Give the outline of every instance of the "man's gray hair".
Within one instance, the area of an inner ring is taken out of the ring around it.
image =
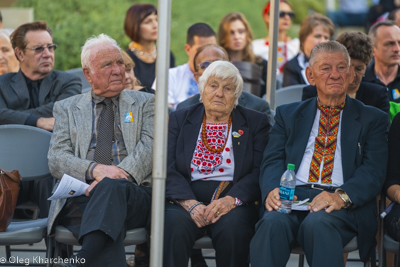
[[[347,61],[349,66],[350,66],[350,60],[351,60],[347,50],[345,46],[344,46],[340,43],[336,41],[330,41],[326,42],[320,43],[314,47],[311,51],[310,57],[309,64],[311,67],[315,63],[315,59],[317,55],[318,54],[326,52],[328,53],[332,53],[341,52]]]
[[[377,29],[382,26],[387,26],[385,27],[394,26],[398,27],[397,26],[396,22],[391,20],[383,20],[385,21],[380,21],[376,23],[372,26],[371,27],[368,34],[372,40],[373,45],[376,47],[377,44],[376,39],[377,33]]]
[[[92,71],[90,59],[91,53],[91,49],[95,46],[102,44],[107,44],[112,45],[119,49],[121,49],[120,48],[116,41],[107,35],[105,34],[101,34],[97,36],[93,36],[87,39],[84,45],[81,50],[82,50],[81,55],[81,61],[82,67],[87,67]]]
[[[208,81],[212,77],[223,79],[223,80],[228,79],[232,79],[235,86],[235,93],[234,91],[235,99],[235,106],[238,105],[238,99],[242,93],[243,85],[243,80],[241,75],[238,69],[231,63],[227,61],[214,61],[208,66],[202,75],[199,79],[199,85],[200,99],[201,101],[201,96]]]

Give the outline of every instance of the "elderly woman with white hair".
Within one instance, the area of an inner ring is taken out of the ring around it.
[[[0,29],[0,75],[11,72],[18,72],[19,68],[19,62],[16,57],[14,53],[14,51],[11,44],[10,37],[12,30],[8,29]]]
[[[258,202],[260,195],[258,180],[263,151],[268,141],[268,135],[270,126],[267,115],[239,106],[238,99],[242,92],[243,81],[239,72],[233,64],[225,61],[215,61],[209,65],[199,80],[200,103],[184,108],[172,113],[169,120],[166,198],[164,252],[164,267],[187,266],[191,251],[196,240],[205,235],[211,236],[216,253],[216,266],[248,266],[249,245],[254,232],[254,226],[258,218]]]

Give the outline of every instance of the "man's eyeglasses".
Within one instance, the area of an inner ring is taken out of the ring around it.
[[[40,54],[40,53],[44,52],[45,48],[48,48],[49,52],[54,52],[56,50],[57,46],[56,44],[50,44],[46,46],[39,46],[31,48],[27,48],[25,49],[33,50],[36,54]]]
[[[200,63],[199,62],[198,67],[202,70],[204,70],[213,62],[215,61],[205,61]],[[217,61],[219,60],[214,60]]]
[[[287,14],[292,20],[295,16],[295,13],[291,11],[290,12],[280,11],[279,12],[279,17],[282,18],[284,18]]]

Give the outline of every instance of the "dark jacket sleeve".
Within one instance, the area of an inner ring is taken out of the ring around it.
[[[298,56],[296,56],[285,64],[283,68],[283,80],[282,87],[286,87],[288,86],[300,84],[304,84],[304,82],[302,78],[301,77],[301,72],[300,74],[301,69],[297,62],[298,58]]]
[[[377,105],[376,107],[380,109],[386,113],[389,114],[391,113],[389,111],[390,109],[389,99],[387,91],[388,90],[386,87],[382,87],[386,89],[384,90],[379,90],[379,94],[377,98]]]
[[[389,146],[388,148],[389,152],[386,179],[385,184],[384,182],[383,192],[387,193],[388,188],[393,185],[397,184],[398,186],[400,183],[400,169],[399,165],[400,159],[400,113],[398,113],[393,119],[389,132],[388,138],[388,142]]]
[[[178,144],[178,140],[180,136],[180,131],[183,127],[183,123],[176,117],[176,112],[170,114],[168,129],[168,141],[167,164],[166,194],[166,200],[181,199],[196,199],[188,181],[191,177],[186,177],[176,169],[177,161],[184,159],[177,159],[176,157],[177,153],[176,152]]]
[[[262,160],[262,156],[269,139],[270,124],[268,118],[266,114],[262,114],[261,118],[258,119],[258,124],[252,132],[252,146],[252,151],[247,150],[246,149],[247,153],[252,153],[251,167],[247,167],[248,171],[242,172],[243,176],[239,178],[239,179],[227,193],[228,195],[239,198],[241,200],[247,203],[251,203],[260,199],[259,179],[260,171],[260,165]],[[249,163],[245,161],[244,164]]]

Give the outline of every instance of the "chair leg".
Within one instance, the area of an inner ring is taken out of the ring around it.
[[[47,259],[52,258],[54,258],[53,251],[54,253],[53,248],[55,244],[54,243],[54,237],[51,237],[47,236],[48,243],[47,244],[46,257]],[[46,267],[51,267],[50,263],[49,261],[46,265]]]
[[[9,245],[6,245],[5,248],[6,253],[6,257],[8,260],[11,256],[11,249]]]
[[[304,267],[304,254],[299,254],[299,260],[298,267]]]
[[[67,245],[67,256],[70,257],[73,255],[73,246],[71,245]]]

